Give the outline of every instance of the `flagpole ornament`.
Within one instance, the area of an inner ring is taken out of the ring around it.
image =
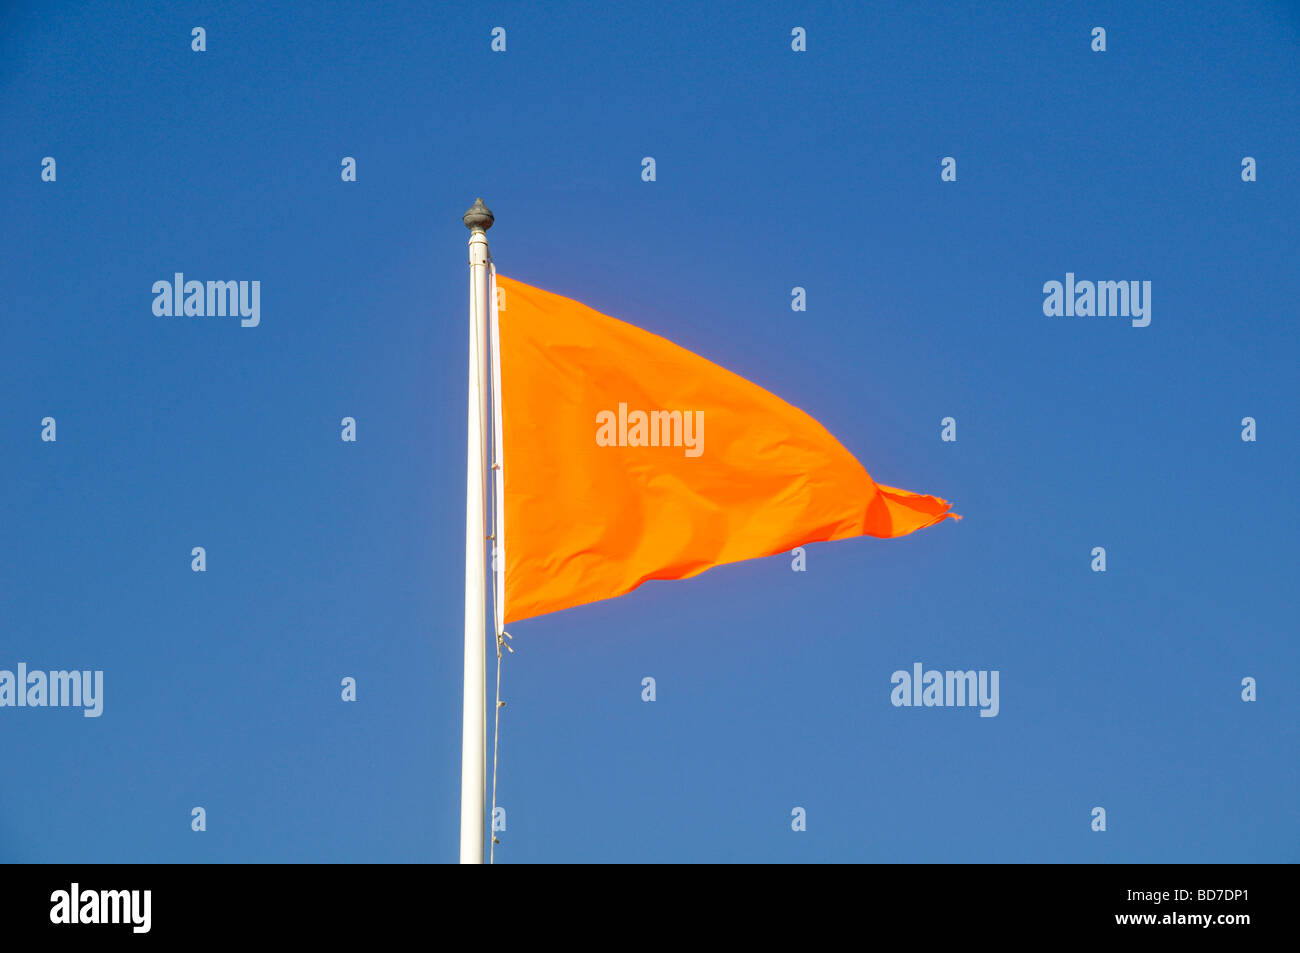
[[[491,228],[494,222],[494,215],[486,206],[481,197],[475,199],[474,205],[464,213],[462,220],[465,226],[470,229],[471,233],[478,232],[485,233],[487,229]]]

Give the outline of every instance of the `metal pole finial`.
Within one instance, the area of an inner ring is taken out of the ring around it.
[[[465,226],[473,232],[485,232],[494,224],[494,215],[486,206],[481,197],[476,199],[472,207],[465,212],[462,219]]]

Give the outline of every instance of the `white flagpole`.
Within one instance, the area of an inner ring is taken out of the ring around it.
[[[465,615],[460,863],[482,863],[484,858],[486,785],[485,636],[485,499],[488,453],[488,353],[488,268],[489,252],[486,232],[495,219],[479,197],[462,219],[469,230],[470,308],[466,521]]]

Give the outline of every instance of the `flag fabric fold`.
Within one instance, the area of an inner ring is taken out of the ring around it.
[[[811,416],[749,381],[657,335],[598,312],[578,302],[496,274],[505,305],[496,312],[499,364],[500,463],[504,480],[504,512],[498,515],[504,561],[504,616],[507,623],[625,594],[649,579],[684,579],[721,564],[776,554],[806,543],[860,536],[899,537],[956,516],[944,499],[876,484],[859,461]]]

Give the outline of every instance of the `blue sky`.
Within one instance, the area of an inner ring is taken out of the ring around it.
[[[499,270],[657,332],[765,386],[824,422],[880,482],[946,497],[965,518],[901,539],[811,545],[803,574],[776,555],[516,625],[505,675],[499,800],[508,813],[497,861],[1297,861],[1296,471],[1300,12],[1294,4],[935,5],[597,4],[172,5],[155,8],[12,4],[0,11],[0,288],[0,441],[6,490],[0,503],[0,667],[103,669],[104,713],[0,707],[0,861],[449,861],[458,849],[467,272],[462,211],[481,194],[498,217],[489,237]],[[260,280],[262,322],[154,316],[150,286],[179,270],[191,278]],[[913,666],[1000,671],[1000,713],[890,705],[890,674]],[[1079,279],[1152,281],[1152,322],[1044,316],[1043,282]],[[957,158],[957,182],[940,182],[941,157]],[[357,158],[357,182],[340,181],[341,157]],[[792,286],[807,288],[807,312],[790,310]],[[1107,548],[1107,572],[1090,571],[1092,547]],[[207,572],[190,571],[192,547],[206,547]],[[340,441],[342,417],[357,419],[357,442]],[[357,679],[357,702],[340,701],[342,677]],[[1242,157],[1257,159],[1258,182],[1241,181]],[[957,442],[939,440],[943,417],[957,419]],[[641,157],[656,158],[657,182],[641,181]],[[790,50],[792,27],[807,29],[807,52]],[[489,50],[494,26],[507,28],[506,52]],[[207,831],[190,831],[192,807],[206,808]],[[207,51],[190,50],[192,27],[207,29]],[[1089,49],[1094,26],[1108,30],[1104,54]],[[41,182],[42,157],[56,158],[57,181]],[[657,701],[640,701],[644,676],[657,679]],[[57,442],[41,441],[43,417],[57,419]],[[1258,441],[1240,439],[1244,416],[1257,419]],[[1093,807],[1106,808],[1107,831],[1090,830]],[[1258,679],[1258,701],[1240,699],[1246,676]],[[806,808],[807,831],[791,831],[793,807]]]

